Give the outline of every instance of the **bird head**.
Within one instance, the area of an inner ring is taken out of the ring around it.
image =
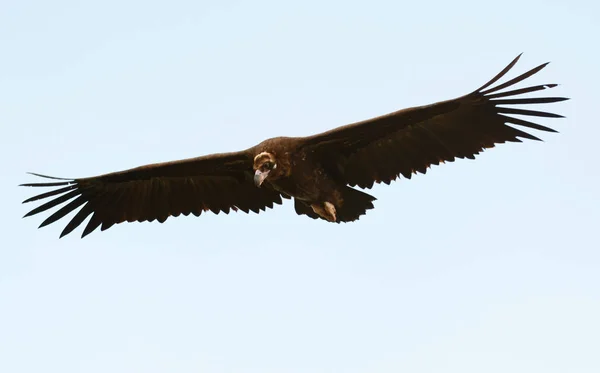
[[[272,179],[276,175],[277,163],[275,157],[272,153],[266,152],[261,152],[254,158],[254,162],[253,167],[255,171],[254,182],[257,187],[260,187],[264,181],[270,174]]]

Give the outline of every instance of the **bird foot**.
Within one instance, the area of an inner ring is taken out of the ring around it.
[[[326,220],[330,222],[337,222],[336,210],[335,206],[329,202],[324,202],[323,204],[317,203],[311,204],[311,208],[312,208],[314,212]]]

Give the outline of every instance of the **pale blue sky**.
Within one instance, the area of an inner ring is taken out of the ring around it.
[[[600,372],[600,205],[597,154],[600,67],[598,7],[594,1],[413,2],[279,1],[92,1],[4,1],[0,6],[0,155],[3,161],[0,267],[0,372],[22,372],[274,372]],[[170,219],[164,224],[122,224],[79,240],[80,230],[60,240],[61,223],[37,231],[41,217],[20,220],[30,207],[19,204],[33,192],[16,184],[35,180],[26,170],[64,177],[84,177],[150,163],[245,148],[274,135],[305,135],[410,106],[430,103],[468,93],[492,77],[520,52],[525,52],[514,73],[552,61],[531,83],[562,83],[551,93],[573,99],[553,106],[568,119],[539,121],[560,130],[560,134],[541,133],[546,142],[504,145],[483,154],[477,161],[457,161],[411,179],[373,188],[377,207],[355,224],[335,225],[296,216],[291,202],[261,215],[237,214]]]

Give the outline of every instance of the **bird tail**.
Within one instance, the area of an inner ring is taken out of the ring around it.
[[[362,215],[366,214],[367,210],[374,208],[373,202],[376,198],[368,194],[347,186],[342,189],[341,193],[343,200],[342,206],[336,206],[337,223],[346,222],[351,222],[357,220]],[[306,215],[314,219],[325,219],[313,211],[309,203],[296,199],[295,200],[295,210],[298,215]]]
[[[375,208],[372,202],[376,200],[376,198],[359,190],[346,186],[342,191],[343,202],[341,207],[336,208],[337,212],[337,222],[349,222],[357,220],[362,215],[366,215],[367,210]]]

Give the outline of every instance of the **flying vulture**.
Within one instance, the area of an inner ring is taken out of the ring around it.
[[[207,211],[227,213],[231,210],[257,213],[282,202],[282,198],[293,198],[296,214],[331,222],[353,222],[373,207],[374,197],[354,188],[370,188],[376,183],[389,183],[401,175],[409,179],[414,172],[424,173],[431,166],[461,158],[472,159],[483,150],[505,142],[522,142],[519,138],[541,140],[513,126],[551,132],[557,131],[512,115],[559,118],[559,114],[509,107],[513,105],[547,104],[566,100],[562,97],[514,98],[520,95],[555,87],[557,84],[546,84],[517,89],[507,89],[542,70],[547,64],[543,64],[502,84],[492,86],[519,61],[520,54],[495,77],[477,90],[458,98],[429,105],[409,108],[307,137],[279,137],[268,139],[251,148],[235,152],[210,155],[170,162],[154,164],[88,178],[66,179],[34,174],[55,181],[23,184],[28,187],[49,187],[54,189],[27,199],[24,203],[50,199],[24,216],[31,216],[65,204],[40,223],[40,227],[50,224],[79,209],[61,233],[61,237],[71,232],[91,216],[82,232],[82,238],[100,226],[103,231],[117,223],[139,221],[165,221],[168,217],[193,214],[198,216]]]

